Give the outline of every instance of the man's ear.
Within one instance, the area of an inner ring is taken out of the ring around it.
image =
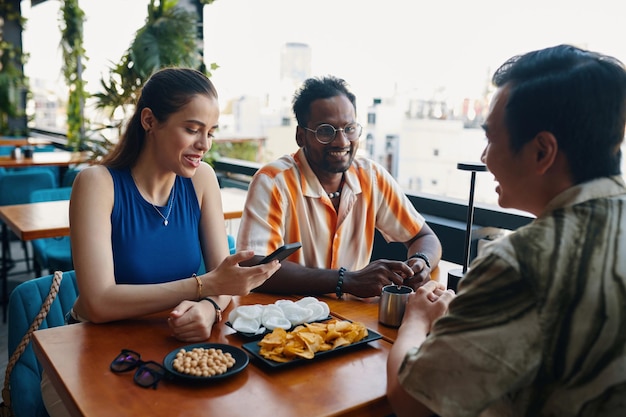
[[[298,126],[296,128],[296,136],[295,134],[297,144],[300,148],[304,146],[305,143],[304,136],[306,133],[306,131],[302,128]]]
[[[544,174],[553,166],[559,151],[557,139],[555,137],[551,132],[543,131],[537,134],[533,140],[533,147],[536,169],[539,174]]]
[[[140,118],[142,126],[147,133],[151,128],[153,128],[156,121],[156,120],[153,113],[150,108],[145,107],[141,111]]]

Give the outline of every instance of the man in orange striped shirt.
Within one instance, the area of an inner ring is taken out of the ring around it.
[[[321,294],[335,292],[338,297],[348,293],[361,297],[380,296],[382,287],[393,283],[418,287],[429,278],[431,270],[437,266],[441,256],[441,242],[413,206],[397,183],[383,167],[368,159],[355,157],[362,128],[356,121],[356,99],[344,80],[328,76],[308,79],[296,93],[293,102],[293,109],[297,120],[296,139],[299,149],[295,154],[285,156],[261,168],[254,177],[250,185],[237,240],[238,250],[250,249],[256,252],[255,262],[286,243],[301,242],[303,247],[284,261],[281,269],[262,285],[259,290],[272,292],[298,294]],[[379,230],[388,242],[403,242],[407,249],[407,261],[379,260],[371,261],[375,230]]]

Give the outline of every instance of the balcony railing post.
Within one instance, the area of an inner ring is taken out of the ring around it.
[[[457,163],[457,169],[467,171],[471,171],[471,175],[470,188],[466,221],[466,229],[464,247],[462,269],[457,269],[453,270],[448,273],[448,283],[447,287],[456,291],[457,284],[467,271],[469,263],[471,243],[471,236],[474,212],[474,200],[475,186],[476,172],[483,172],[487,170],[485,165],[481,163],[465,163]]]

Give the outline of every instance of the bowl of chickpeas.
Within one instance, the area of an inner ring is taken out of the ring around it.
[[[231,376],[243,370],[249,364],[249,357],[244,351],[236,347],[225,344],[209,343],[201,343],[197,344],[189,345],[174,350],[167,354],[163,362],[166,369],[172,374],[177,377],[189,380],[213,380]]]

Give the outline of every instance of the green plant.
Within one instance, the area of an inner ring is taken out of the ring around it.
[[[116,142],[108,138],[102,133],[103,131],[111,128],[113,126],[102,126],[93,128],[88,131],[83,138],[80,150],[85,151],[88,155],[88,163],[92,163],[97,162],[111,150],[115,146]]]
[[[235,158],[250,161],[257,161],[258,148],[258,144],[254,141],[233,142],[227,141],[221,142],[214,142],[211,149],[212,152],[224,157]]]
[[[19,109],[19,95],[26,85],[26,80],[23,74],[14,63],[15,58],[19,53],[13,45],[4,41],[0,41],[0,103],[0,133],[9,135],[16,132],[9,132],[9,118],[21,116],[23,114]]]
[[[88,96],[85,90],[85,83],[81,76],[84,69],[85,51],[83,45],[83,24],[86,16],[78,4],[78,0],[65,0],[61,8],[61,30],[62,34],[61,45],[64,61],[62,70],[69,89],[69,94],[67,108],[67,131],[68,147],[75,150],[80,148],[84,139],[84,127],[85,123],[84,114],[84,103]]]
[[[97,108],[109,114],[120,134],[124,122],[137,99],[141,87],[154,71],[169,66],[179,66],[195,68],[210,76],[219,66],[215,63],[211,63],[208,70],[204,62],[198,29],[199,13],[202,13],[201,7],[212,3],[216,0],[193,0],[198,7],[198,13],[190,12],[179,6],[179,0],[150,0],[147,9],[148,13],[144,26],[137,31],[135,38],[117,65],[112,68],[107,78],[100,81],[102,92],[94,94]],[[99,159],[110,149],[114,142],[93,131],[85,143],[85,147],[92,155],[92,159]],[[210,163],[220,155],[212,149],[204,159]]]
[[[190,12],[178,6],[178,0],[151,0],[148,6],[148,14],[145,25],[137,31],[136,36],[131,45],[119,62],[111,71],[108,80],[101,79],[101,85],[103,92],[95,94],[97,101],[97,107],[106,111],[113,117],[118,109],[122,109],[122,114],[126,117],[126,107],[134,104],[141,87],[153,72],[161,68],[172,66],[184,66],[202,70],[204,66],[200,49],[197,29],[198,13]],[[210,4],[213,0],[203,0],[201,4]],[[211,64],[211,69],[217,69],[217,64]]]
[[[18,131],[12,130],[9,126],[9,119],[24,116],[24,112],[20,107],[21,100],[20,96],[23,92],[28,90],[28,81],[23,73],[22,68],[28,57],[19,47],[12,43],[8,42],[4,39],[2,27],[0,27],[0,134],[11,135],[22,135],[28,133],[25,131]],[[19,12],[14,9],[12,4],[4,0],[0,0],[0,19],[5,27],[8,21],[15,22],[21,29],[27,21],[21,16]]]

